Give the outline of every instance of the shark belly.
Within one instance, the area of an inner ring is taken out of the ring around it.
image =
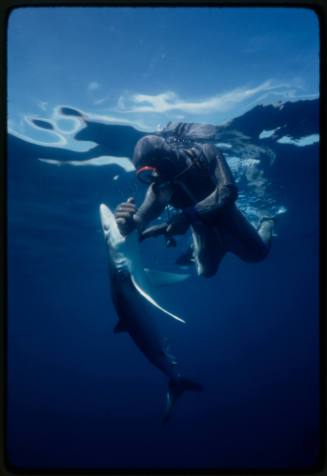
[[[125,276],[123,280],[113,281],[111,287],[113,291],[112,295],[115,307],[123,330],[128,333],[136,345],[150,362],[170,378],[176,378],[176,360],[167,354],[165,347],[165,341],[161,336],[156,321],[158,317],[155,310],[152,305],[142,298],[135,288],[131,279],[129,276]]]

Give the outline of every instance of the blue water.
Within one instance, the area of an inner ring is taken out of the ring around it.
[[[257,264],[247,264],[230,254],[225,257],[216,276],[210,279],[198,278],[192,268],[190,280],[160,292],[160,301],[187,321],[185,327],[162,317],[161,328],[168,337],[183,374],[203,384],[205,390],[199,394],[187,393],[177,403],[173,417],[166,426],[162,426],[167,379],[145,359],[127,334],[113,334],[117,318],[110,298],[106,253],[97,208],[102,201],[112,207],[133,194],[141,204],[144,188],[136,182],[134,173],[125,171],[119,164],[119,157],[130,157],[135,143],[145,133],[125,126],[105,124],[89,119],[75,136],[76,142],[92,141],[96,146],[88,151],[35,143],[8,135],[8,458],[12,465],[21,468],[267,468],[307,468],[317,464],[320,450],[319,411],[319,142],[301,145],[277,141],[283,136],[298,139],[319,133],[317,100],[288,104],[278,110],[270,106],[256,108],[238,119],[213,142],[219,142],[237,177],[240,190],[239,205],[255,225],[262,214],[280,212],[271,252],[266,260]],[[179,270],[174,259],[186,248],[189,237],[178,239],[177,249],[167,249],[161,238],[141,243],[145,264],[158,269]],[[117,164],[77,166],[66,162],[87,160],[101,156],[118,156]],[[285,123],[283,134],[258,138],[261,132],[275,129]],[[78,117],[78,111],[66,109],[63,114]],[[40,122],[36,125],[51,132],[49,126]],[[258,162],[245,162],[249,157]],[[303,120],[299,123],[299,109]]]

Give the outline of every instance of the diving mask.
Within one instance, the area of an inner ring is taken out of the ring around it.
[[[139,180],[145,184],[150,184],[158,180],[159,176],[158,172],[156,168],[152,166],[143,166],[138,169],[137,169],[136,173]]]

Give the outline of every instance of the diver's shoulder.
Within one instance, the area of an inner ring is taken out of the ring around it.
[[[222,152],[213,144],[209,143],[205,143],[200,145],[202,146],[201,147],[202,151],[208,159],[213,159]]]

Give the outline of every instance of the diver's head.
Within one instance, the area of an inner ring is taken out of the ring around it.
[[[177,151],[173,148],[161,137],[154,135],[147,135],[138,141],[135,147],[133,157],[133,162],[136,168],[136,172],[139,179],[143,182],[148,183],[164,181],[170,180],[179,172],[178,155]]]

